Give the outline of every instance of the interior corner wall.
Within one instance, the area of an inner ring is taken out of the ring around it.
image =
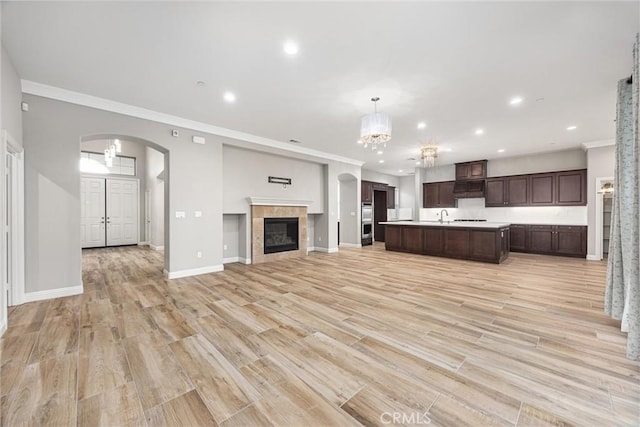
[[[596,183],[596,178],[614,177],[615,159],[615,145],[589,149],[587,153],[587,222],[588,226],[587,235],[587,255],[596,256],[596,241],[595,237],[596,231],[596,194],[598,190]]]
[[[127,135],[151,143],[153,147],[165,153],[165,190],[169,193],[164,207],[173,214],[167,218],[169,225],[165,239],[165,269],[173,276],[193,274],[222,268],[222,145],[226,138],[180,128],[180,137],[171,137],[171,126],[155,122],[32,95],[25,94],[24,98],[30,105],[30,111],[23,116],[25,159],[25,208],[26,292],[35,292],[81,285],[80,212],[80,180],[79,163],[81,138],[99,134]],[[206,145],[192,144],[191,139],[193,135],[206,136]],[[185,218],[176,218],[175,211],[185,212]],[[194,211],[202,211],[202,217],[195,217]],[[197,252],[202,252],[202,258],[197,258]]]
[[[150,198],[149,202],[150,210],[149,214],[150,222],[150,232],[147,240],[152,248],[159,248],[164,247],[164,177],[159,177],[164,171],[164,154],[150,147],[146,147],[146,189]]]
[[[1,106],[0,113],[2,126],[0,129],[6,130],[13,139],[21,146],[23,139],[23,129],[21,105],[22,97],[20,78],[9,56],[3,46],[1,49],[1,77],[0,81],[2,89],[0,100]]]
[[[239,248],[240,244],[240,219],[241,215],[235,214],[223,214],[223,251],[225,262],[235,262],[240,256]]]
[[[398,208],[408,208],[415,209],[416,197],[414,185],[415,176],[411,175],[407,175],[399,178],[399,185],[398,189],[399,193],[399,204]]]
[[[339,194],[340,200],[339,208],[340,210],[340,239],[339,244],[345,243],[352,245],[356,245],[360,244],[361,233],[360,232],[358,208],[360,201],[357,189],[359,185],[358,180],[354,177],[351,179],[344,179],[340,180]]]

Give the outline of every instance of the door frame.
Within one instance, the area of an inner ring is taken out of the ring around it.
[[[11,236],[10,249],[6,244],[4,238],[2,244],[3,252],[10,250],[13,256],[11,269],[13,276],[8,291],[9,291],[7,305],[12,306],[23,304],[25,297],[25,252],[24,243],[25,239],[24,222],[24,152],[23,148],[6,130],[2,130],[0,142],[2,156],[1,175],[2,187],[0,191],[2,195],[2,207],[4,212],[5,194],[5,175],[6,155],[12,153],[14,160],[13,169],[15,173],[12,182],[12,193],[13,197],[12,216],[14,220],[10,225],[12,229]],[[5,274],[6,262],[2,261],[2,278]],[[3,278],[2,287],[6,285]]]
[[[603,229],[604,225],[603,205],[604,205],[603,198],[603,194],[598,192],[605,181],[614,181],[614,177],[595,177],[595,189],[594,187],[595,194],[595,239],[594,250],[595,260],[603,260]]]

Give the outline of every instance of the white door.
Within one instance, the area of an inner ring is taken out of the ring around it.
[[[108,179],[106,199],[107,207],[107,231],[106,236],[107,242],[107,246],[138,244],[138,226],[139,222],[138,211],[138,180],[112,179]]]
[[[105,247],[105,178],[91,178],[83,177],[81,180],[81,238],[82,248]]]

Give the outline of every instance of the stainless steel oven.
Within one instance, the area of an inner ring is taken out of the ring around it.
[[[362,214],[361,228],[362,226],[361,241],[362,245],[367,245],[372,244],[373,230],[372,224],[373,216],[372,205],[368,203],[362,203]]]

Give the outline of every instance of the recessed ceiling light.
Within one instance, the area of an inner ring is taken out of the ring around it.
[[[202,81],[198,81],[195,83],[199,86],[205,86],[206,84],[206,82]]]
[[[381,150],[377,152],[378,155],[382,155],[383,153],[383,151]]]
[[[397,172],[402,173],[403,171],[403,169],[401,169]]]
[[[519,96],[513,96],[509,102],[509,104],[513,106],[516,105],[520,104],[523,102],[523,98]]]
[[[445,152],[450,152],[454,151],[450,148],[443,148],[441,149],[440,150],[440,151]]]
[[[573,125],[569,126],[566,129],[569,131],[576,130],[577,128],[577,126]]]
[[[502,153],[505,152],[505,149],[498,149],[498,151],[497,149],[498,153]]]
[[[235,102],[236,98],[235,94],[229,91],[224,93],[224,100],[230,103],[231,103]]]
[[[425,122],[419,122],[417,125],[417,129],[425,129],[427,125],[426,124]]]
[[[293,41],[289,40],[284,43],[283,48],[284,52],[287,54],[292,56],[297,54],[299,50],[299,48],[298,44]]]
[[[382,159],[378,161],[380,162],[378,163],[384,163],[384,160]]]
[[[482,135],[484,134],[484,130],[479,128],[480,129],[476,129],[475,132],[476,135]]]
[[[420,165],[422,163],[418,161],[414,163],[417,165]]]

